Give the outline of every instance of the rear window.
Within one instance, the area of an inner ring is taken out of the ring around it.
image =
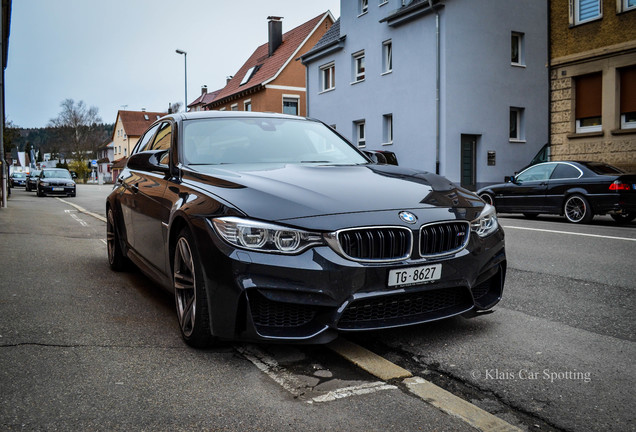
[[[607,164],[599,163],[587,163],[586,166],[590,169],[597,174],[602,175],[610,175],[621,174],[624,172],[617,168]]]

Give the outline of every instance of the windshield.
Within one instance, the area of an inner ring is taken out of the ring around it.
[[[71,179],[71,176],[69,172],[64,170],[46,170],[41,174],[41,178],[56,178],[67,179]]]
[[[262,118],[254,117],[252,118],[234,118],[200,119],[184,121],[184,162],[188,165],[215,164],[290,163],[365,164],[369,162],[344,140],[327,127],[318,122],[298,119]]]
[[[24,178],[25,176],[25,174],[24,173],[20,173],[17,172],[12,174],[12,176],[15,178]]]

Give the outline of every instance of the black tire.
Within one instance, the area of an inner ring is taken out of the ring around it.
[[[43,197],[46,195],[44,194],[38,189],[37,188],[36,195],[39,197]]]
[[[183,229],[177,236],[173,258],[173,285],[175,292],[175,305],[181,333],[184,340],[187,344],[195,348],[206,348],[214,345],[216,339],[212,336],[209,315],[207,297],[207,291],[199,257],[192,234],[188,229]]]
[[[110,268],[115,271],[126,271],[130,266],[130,262],[123,252],[121,246],[121,240],[118,233],[114,218],[114,214],[111,208],[108,208],[107,213],[107,249]]]
[[[540,215],[537,213],[523,213],[524,217],[528,219],[535,219]]]
[[[622,214],[610,214],[610,215],[614,220],[617,224],[625,224],[629,223],[635,219],[636,219],[636,212],[630,212],[632,213]]]
[[[483,200],[483,201],[490,205],[494,206],[494,198],[491,194],[487,193],[483,193],[478,196]]]
[[[593,211],[586,198],[581,195],[576,194],[568,197],[565,202],[563,209],[565,217],[572,223],[589,223],[593,217]]]

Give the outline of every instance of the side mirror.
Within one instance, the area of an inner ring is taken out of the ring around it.
[[[504,178],[505,182],[508,182],[515,183],[515,176],[507,176]]]
[[[160,163],[162,156],[164,156],[167,150],[154,150],[150,151],[146,151],[134,154],[127,160],[127,166],[129,169],[143,171],[151,171],[160,172],[166,174],[169,172],[169,166]]]
[[[74,171],[70,171],[71,176],[73,180],[77,179],[78,176],[76,172]]]

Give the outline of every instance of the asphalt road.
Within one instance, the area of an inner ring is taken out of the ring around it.
[[[104,223],[55,198],[38,198],[19,189],[14,190],[7,209],[0,209],[0,320],[0,430],[406,430],[474,430],[465,423],[441,411],[409,392],[399,380],[383,383],[323,347],[227,344],[213,350],[198,351],[188,348],[179,337],[172,298],[155,288],[151,282],[137,272],[112,273],[106,262]],[[636,224],[617,228],[609,218],[596,218],[591,225],[575,226],[553,216],[532,220],[507,215],[499,219],[505,229],[509,264],[504,298],[494,313],[472,319],[457,318],[405,329],[368,333],[349,339],[524,430],[612,431],[636,431],[632,406],[636,400],[634,361],[636,357],[634,315]],[[110,186],[80,185],[77,197],[65,199],[101,216]]]

